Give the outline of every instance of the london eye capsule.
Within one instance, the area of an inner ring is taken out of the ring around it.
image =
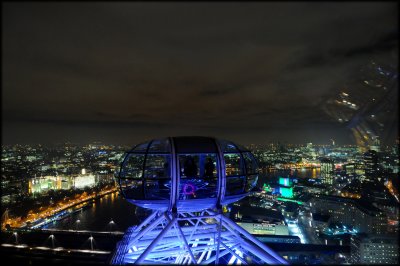
[[[182,211],[198,211],[225,205],[237,201],[246,196],[257,183],[258,175],[258,168],[255,158],[249,150],[232,142],[208,137],[170,137],[161,139],[156,139],[139,144],[126,153],[119,170],[115,175],[122,194],[128,201],[138,206],[159,211],[173,210]]]

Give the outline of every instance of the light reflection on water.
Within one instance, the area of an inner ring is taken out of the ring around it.
[[[46,225],[44,228],[48,228],[70,230],[83,230],[104,231],[115,230],[124,232],[128,227],[138,224],[151,213],[141,208],[137,208],[132,204],[127,202],[122,196],[117,193],[112,193],[93,202],[90,202],[89,205],[82,210],[67,217],[60,221]],[[272,177],[288,177],[286,176],[301,178],[318,178],[320,174],[320,169],[315,169],[303,171],[299,170],[295,171],[289,169],[275,171],[266,176],[260,175],[258,184],[261,185],[266,182]],[[112,219],[115,223],[110,223]]]
[[[125,231],[128,227],[139,223],[140,217],[134,205],[129,203],[116,193],[98,199],[94,202],[90,202],[88,206],[81,210],[57,222],[48,224],[43,228],[48,228],[70,230],[68,229],[77,230],[109,231],[111,229],[112,230]],[[110,226],[110,221],[113,220],[114,222],[113,226]]]

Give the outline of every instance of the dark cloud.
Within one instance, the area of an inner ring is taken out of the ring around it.
[[[47,142],[77,139],[86,142],[98,139],[115,143],[134,143],[150,136],[171,135],[215,135],[233,139],[243,143],[277,140],[323,142],[333,137],[349,142],[346,128],[322,111],[327,99],[339,91],[349,79],[358,73],[358,69],[372,59],[382,59],[383,63],[397,60],[398,44],[397,4],[393,2],[307,3],[252,2],[210,3],[113,2],[79,3],[56,2],[20,3],[3,3],[2,15],[3,75],[2,87],[3,123],[3,142]],[[32,134],[21,134],[26,130]]]

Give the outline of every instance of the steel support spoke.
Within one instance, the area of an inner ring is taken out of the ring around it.
[[[155,212],[137,227],[128,229],[126,234],[119,244],[111,262],[113,264],[124,264],[128,263],[143,264],[208,264],[213,263],[218,264],[230,261],[234,263],[248,264],[249,258],[252,263],[283,264],[288,264],[284,259],[278,260],[279,256],[252,236],[239,226],[225,217],[220,213],[216,213],[211,210],[205,210],[200,213],[193,213],[187,212],[181,213],[159,212]],[[189,225],[184,225],[180,226],[178,222],[189,223]]]

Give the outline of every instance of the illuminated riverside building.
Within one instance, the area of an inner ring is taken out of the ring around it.
[[[132,204],[154,210],[152,214],[139,226],[129,228],[118,245],[111,261],[112,264],[142,263],[147,264],[173,263],[178,264],[230,264],[234,263],[255,264],[288,264],[285,260],[223,214],[222,206],[235,202],[247,196],[257,183],[258,175],[258,167],[253,155],[245,148],[228,141],[205,137],[173,137],[162,139],[157,139],[137,145],[127,153],[117,177],[122,195]]]
[[[345,198],[337,196],[316,195],[308,201],[312,213],[317,213],[330,216],[329,222],[338,222],[347,226],[351,226],[360,233],[384,234],[387,233],[388,227],[388,219],[384,212],[375,207],[371,204],[366,205],[366,203],[356,199]]]
[[[31,194],[41,193],[45,192],[49,190],[66,190],[76,188],[92,187],[96,185],[96,176],[92,174],[83,174],[85,175],[67,176],[47,176],[31,178],[28,182],[28,193]]]

